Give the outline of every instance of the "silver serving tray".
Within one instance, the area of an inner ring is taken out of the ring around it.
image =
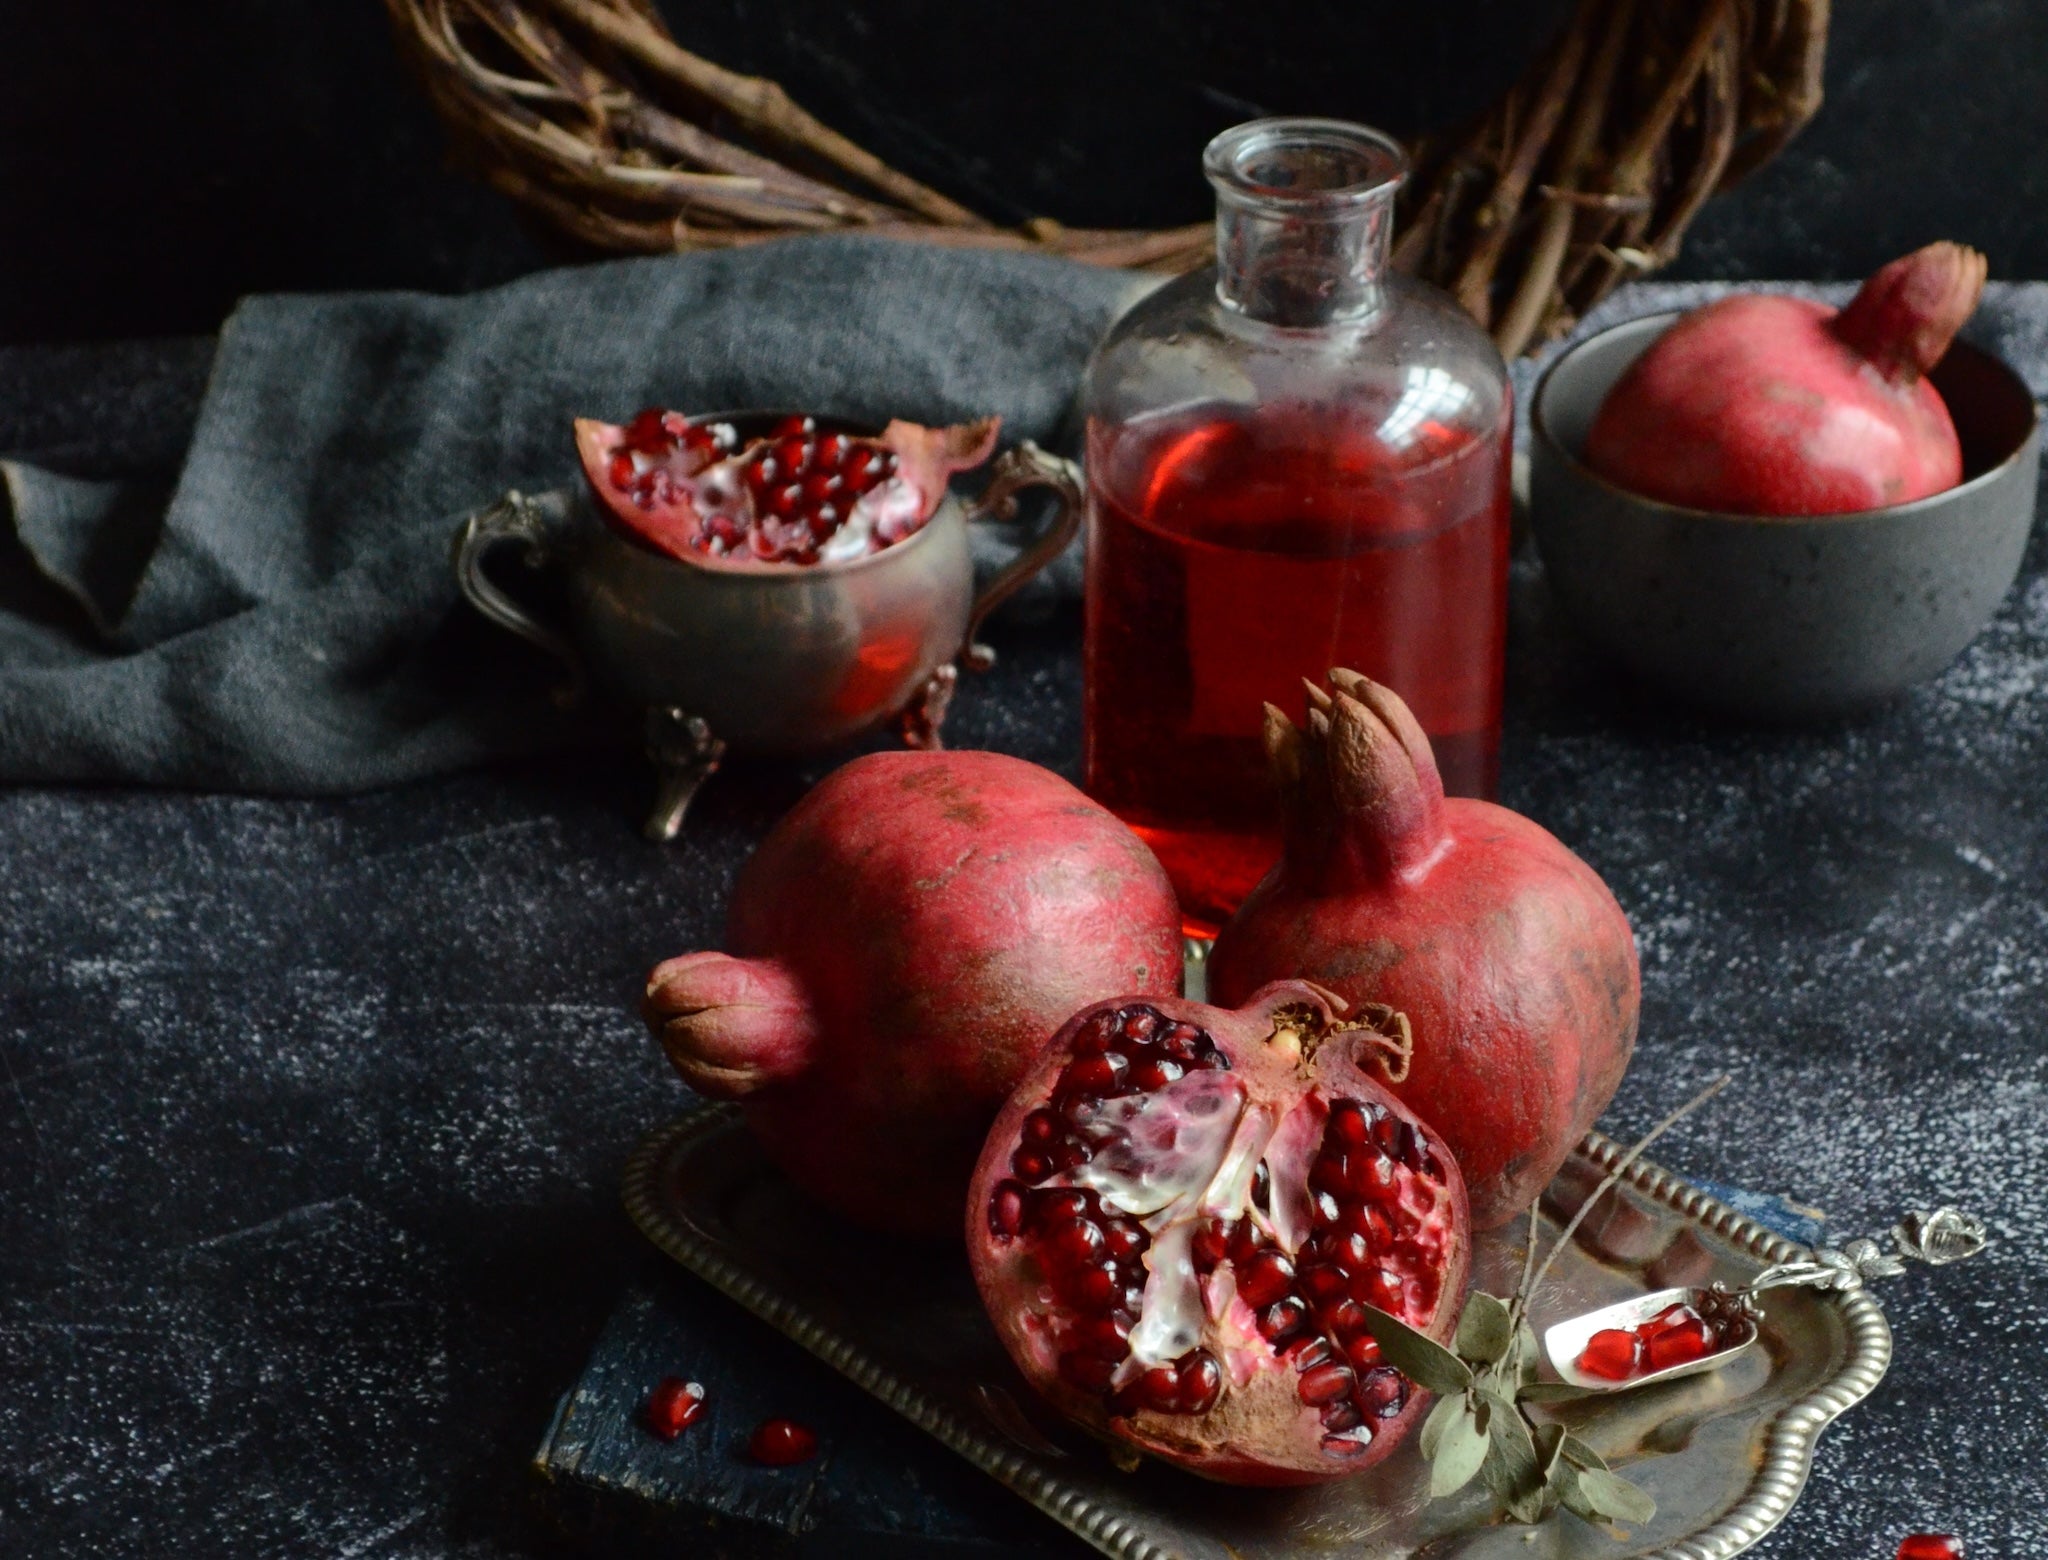
[[[1479,1487],[1431,1505],[1414,1439],[1381,1465],[1355,1478],[1303,1491],[1218,1487],[1154,1462],[1124,1472],[1100,1444],[1046,1412],[1023,1384],[985,1320],[958,1247],[895,1242],[857,1232],[802,1200],[765,1161],[730,1106],[689,1115],[646,1138],[627,1165],[626,1209],[656,1246],[1103,1552],[1129,1560],[1283,1560],[1340,1553],[1361,1560],[1622,1557],[1717,1560],[1743,1552],[1783,1519],[1805,1484],[1819,1431],[1876,1386],[1891,1359],[1890,1327],[1869,1293],[1772,1292],[1758,1347],[1712,1373],[1558,1409],[1560,1417],[1657,1498],[1656,1518],[1633,1530],[1592,1526],[1562,1511],[1533,1528],[1501,1522]],[[1568,1314],[1670,1285],[1745,1281],[1767,1266],[1805,1255],[1804,1250],[1650,1163],[1638,1162],[1588,1221],[1532,1308],[1537,1331]],[[1545,1199],[1549,1234],[1622,1155],[1616,1143],[1589,1134]],[[1479,1240],[1473,1281],[1505,1295],[1519,1272],[1527,1222]]]

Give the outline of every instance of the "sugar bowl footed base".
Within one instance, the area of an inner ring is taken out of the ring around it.
[[[818,752],[890,722],[908,747],[939,747],[960,668],[986,670],[995,656],[976,639],[986,617],[1066,549],[1080,525],[1080,478],[1075,465],[1024,441],[996,460],[986,489],[969,504],[949,493],[919,531],[881,550],[849,560],[734,572],[659,553],[621,533],[583,489],[506,497],[463,522],[454,537],[453,564],[459,589],[479,613],[558,659],[568,673],[557,697],[573,703],[590,691],[642,711],[646,751],[658,774],[658,795],[644,832],[658,841],[677,837],[695,794],[727,754],[773,756]],[[1014,519],[1019,491],[1047,487],[1055,498],[1040,528],[979,592],[974,589],[968,526]],[[503,543],[515,546],[529,572],[558,580],[566,599],[565,622],[553,624],[510,596],[485,572],[485,562]],[[782,413],[754,412],[694,418],[734,424],[743,436],[774,426]]]

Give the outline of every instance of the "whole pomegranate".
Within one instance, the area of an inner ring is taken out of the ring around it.
[[[1375,1080],[1375,1071],[1406,1056],[1407,1023],[1382,1007],[1346,1024],[1326,993],[1299,981],[1272,984],[1236,1011],[1139,995],[1093,1006],[1070,1020],[1040,1055],[992,1128],[968,1195],[967,1240],[984,1306],[1029,1382],[1068,1416],[1209,1478],[1240,1484],[1308,1484],[1356,1473],[1387,1455],[1418,1416],[1423,1394],[1383,1359],[1365,1324],[1369,1305],[1443,1340],[1455,1329],[1468,1264],[1469,1226],[1463,1180],[1445,1145]]]
[[[1445,798],[1427,737],[1398,696],[1354,672],[1332,671],[1333,695],[1310,685],[1306,732],[1269,704],[1264,738],[1282,797],[1284,854],[1220,932],[1208,962],[1209,995],[1220,1003],[1238,1002],[1271,979],[1292,975],[1320,983],[1351,1003],[1385,1003],[1409,1015],[1417,1036],[1412,1067],[1393,1091],[1447,1140],[1465,1175],[1476,1229],[1496,1228],[1527,1209],[1612,1097],[1627,1065],[1637,1026],[1640,988],[1634,941],[1626,917],[1600,878],[1556,838],[1528,819],[1489,802]]]
[[[725,952],[696,952],[661,963],[650,975],[643,1013],[680,1075],[703,1095],[741,1101],[749,1124],[779,1167],[815,1198],[866,1226],[910,1233],[956,1233],[964,1187],[990,1122],[1047,1035],[1076,1007],[1122,989],[1163,996],[1178,990],[1181,968],[1179,913],[1167,878],[1142,841],[1106,810],[1051,772],[1016,758],[985,752],[884,752],[858,758],[829,775],[775,826],[740,872],[729,907]]]
[[[1950,415],[1938,391],[1925,378],[1976,306],[1987,272],[1983,255],[1955,243],[1936,243],[1890,263],[1874,274],[1845,309],[1780,295],[1740,294],[1708,304],[1681,319],[1637,360],[1609,392],[1587,437],[1582,458],[1590,469],[1625,489],[1668,503],[1726,513],[1780,516],[1860,511],[1924,498],[1959,482],[1963,458]]]
[[[865,437],[807,416],[791,416],[743,445],[737,427],[650,406],[622,427],[584,418],[574,424],[579,454],[591,489],[614,521],[636,538],[676,558],[720,568],[843,562],[873,554],[916,533],[939,507],[952,474],[979,464],[993,451],[1000,423],[995,417],[939,430],[893,420],[878,437]]]

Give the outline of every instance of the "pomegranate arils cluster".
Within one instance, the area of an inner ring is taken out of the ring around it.
[[[1605,1380],[1622,1381],[1698,1361],[1744,1341],[1746,1324],[1733,1321],[1718,1326],[1689,1305],[1675,1304],[1632,1328],[1602,1329],[1591,1336],[1576,1363],[1581,1372]]]
[[[842,433],[819,434],[815,418],[788,418],[752,450],[740,468],[753,504],[755,532],[751,542],[754,555],[768,561],[811,563],[852,513],[857,500],[896,474],[898,460],[893,452]],[[887,546],[909,532],[881,526],[874,532],[874,547]],[[704,550],[729,552],[739,541],[712,534],[704,540]]]

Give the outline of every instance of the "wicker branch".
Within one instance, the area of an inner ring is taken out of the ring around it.
[[[1157,231],[1073,229],[1043,218],[1005,229],[900,172],[806,113],[774,82],[729,71],[678,46],[650,0],[386,0],[402,48],[464,155],[492,185],[576,241],[607,251],[656,252],[748,244],[797,233],[847,230],[944,244],[1047,252],[1101,265],[1178,272],[1207,262],[1213,237],[1209,223]],[[1668,264],[1704,201],[1771,158],[1819,109],[1829,0],[1581,0],[1566,29],[1494,106],[1464,128],[1417,142],[1394,262],[1449,289],[1511,356],[1564,330],[1622,279]]]

